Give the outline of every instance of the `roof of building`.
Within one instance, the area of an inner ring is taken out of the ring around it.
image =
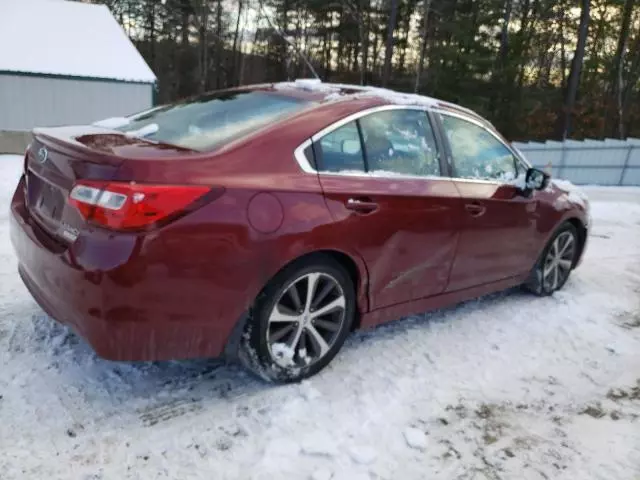
[[[0,0],[0,72],[13,72],[25,74],[50,75],[147,83],[155,83],[156,77],[136,48],[106,6],[59,0]]]

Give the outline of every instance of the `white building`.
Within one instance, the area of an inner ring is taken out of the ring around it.
[[[0,130],[25,131],[34,127],[89,123],[102,118],[126,115],[152,107],[156,77],[106,6],[59,0],[0,0]]]

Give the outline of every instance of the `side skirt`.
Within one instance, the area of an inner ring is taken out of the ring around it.
[[[385,307],[371,311],[362,315],[360,328],[368,328],[376,326],[389,321],[396,320],[400,318],[454,305],[458,303],[496,292],[508,289],[525,283],[529,275],[525,274],[478,286],[458,291],[445,293],[435,296]]]

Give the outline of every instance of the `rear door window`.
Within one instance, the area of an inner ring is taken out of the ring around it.
[[[391,174],[428,177],[441,175],[436,141],[426,112],[422,110],[406,109],[395,109],[373,113],[364,117],[359,120],[364,142],[366,159],[369,172],[381,174]]]

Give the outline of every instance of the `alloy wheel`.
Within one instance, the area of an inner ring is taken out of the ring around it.
[[[326,273],[314,273],[301,275],[287,286],[275,304],[268,319],[267,341],[271,357],[280,367],[307,366],[313,364],[325,356],[335,343],[342,329],[345,318],[346,300],[344,292],[338,281],[332,276]]]
[[[568,277],[572,268],[576,249],[576,241],[572,231],[564,231],[557,236],[551,245],[544,260],[542,276],[544,290],[548,292],[552,292],[560,288],[564,283]]]

